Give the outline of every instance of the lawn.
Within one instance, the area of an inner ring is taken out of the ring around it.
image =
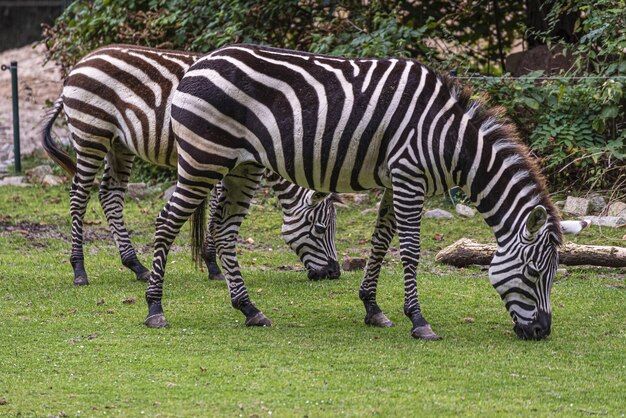
[[[163,306],[171,328],[147,329],[143,324],[147,309],[144,299],[145,284],[134,281],[134,275],[122,267],[96,198],[92,199],[87,214],[86,266],[91,285],[82,288],[71,285],[68,185],[52,188],[0,188],[0,416],[259,416],[383,416],[624,416],[626,409],[626,295],[623,269],[568,267],[558,275],[552,294],[553,330],[547,341],[521,341],[512,333],[512,321],[482,268],[458,269],[434,263],[435,252],[464,235],[486,243],[493,238],[482,219],[424,220],[422,233],[423,255],[418,278],[421,304],[426,317],[443,340],[430,343],[410,338],[410,322],[402,314],[403,290],[396,240],[380,277],[379,303],[396,326],[386,330],[363,325],[364,309],[357,295],[362,272],[344,272],[338,281],[309,282],[296,257],[280,239],[280,213],[274,199],[260,196],[243,228],[240,260],[252,299],[275,324],[272,328],[246,328],[241,314],[231,308],[224,282],[211,282],[189,262],[188,230],[184,229],[169,257]],[[375,204],[373,195],[369,202],[338,209],[338,247],[340,256],[365,256],[376,215],[359,213]],[[154,219],[164,202],[157,198],[127,202],[127,222],[141,260],[149,266]],[[572,240],[581,244],[623,245],[624,231],[593,227]]]

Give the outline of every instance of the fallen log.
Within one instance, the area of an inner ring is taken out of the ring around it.
[[[565,265],[589,265],[611,267],[626,267],[626,247],[583,245],[568,242],[561,247],[559,251],[559,263]],[[462,238],[449,246],[443,249],[436,255],[435,259],[440,262],[460,267],[471,265],[489,265],[496,251],[496,244],[482,244],[467,238]]]

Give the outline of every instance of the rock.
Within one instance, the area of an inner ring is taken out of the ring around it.
[[[449,219],[453,218],[453,216],[450,212],[440,209],[432,209],[434,210],[430,210],[426,211],[423,217],[426,218],[445,219]]]
[[[163,192],[163,200],[165,201],[169,201],[169,200],[173,194],[176,187],[176,185],[174,185],[170,187]]]
[[[347,271],[353,271],[362,270],[365,268],[367,261],[365,258],[360,258],[346,257],[343,259],[342,266],[342,270]]]
[[[369,196],[366,194],[350,194],[349,197],[353,202],[357,204],[361,204],[366,202],[369,200]]]
[[[589,214],[596,215],[600,215],[606,206],[606,199],[602,196],[596,193],[589,196],[590,207],[589,208]]]
[[[461,204],[456,204],[455,209],[457,214],[461,215],[460,216],[469,218],[475,216],[476,212],[474,209],[468,206]]]
[[[563,209],[563,212],[576,216],[584,216],[589,213],[590,205],[590,201],[587,199],[574,197],[569,195],[566,200],[565,205]]]
[[[8,173],[8,164],[0,161],[0,175],[7,173]]]
[[[370,209],[366,209],[360,212],[363,216],[371,214],[376,214],[378,213],[378,209],[376,208],[368,208]]]
[[[626,217],[626,203],[620,202],[614,202],[609,206],[607,216],[611,216]]]
[[[56,186],[60,185],[64,183],[64,178],[50,174],[49,174],[45,176],[41,182],[41,185],[46,186]]]
[[[128,196],[135,199],[143,199],[149,196],[152,192],[152,189],[148,188],[146,184],[142,182],[138,183],[128,183],[127,194]]]
[[[610,216],[588,216],[584,219],[591,221],[592,225],[604,227],[621,227],[626,225],[626,217]]]
[[[41,165],[24,171],[26,176],[29,181],[34,184],[41,184],[46,175],[52,175],[53,172],[51,167],[47,165]]]
[[[0,182],[0,186],[12,186],[27,187],[31,186],[30,184],[26,182],[26,177],[24,176],[11,176],[3,178]]]

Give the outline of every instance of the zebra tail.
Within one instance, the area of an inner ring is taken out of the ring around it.
[[[202,250],[204,242],[206,225],[206,198],[196,209],[191,218],[191,243],[192,259],[194,264],[199,267],[203,261],[202,256]]]
[[[63,97],[61,96],[56,100],[52,109],[48,111],[44,119],[45,124],[43,129],[42,142],[43,147],[49,157],[57,163],[65,171],[72,177],[76,174],[76,162],[67,154],[58,148],[52,136],[51,131],[55,121],[63,107]]]

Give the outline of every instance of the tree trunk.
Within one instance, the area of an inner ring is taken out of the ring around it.
[[[606,246],[581,245],[568,242],[559,249],[559,258],[560,264],[567,265],[590,265],[610,267],[626,267],[626,248],[622,247]],[[489,265],[496,250],[496,244],[482,244],[470,239],[462,238],[451,245],[441,250],[436,256],[436,260],[443,263],[461,267],[472,265]]]

